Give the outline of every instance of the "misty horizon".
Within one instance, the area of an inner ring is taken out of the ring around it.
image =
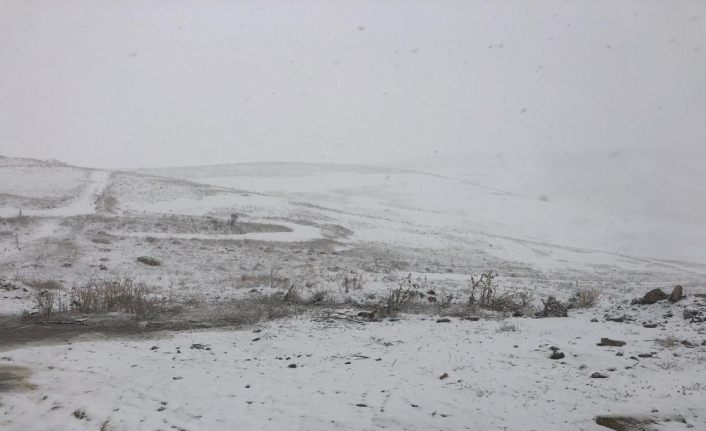
[[[687,158],[704,153],[706,106],[706,57],[704,16],[698,2],[652,3],[637,2],[566,4],[545,1],[532,5],[438,2],[412,6],[402,1],[373,4],[310,1],[297,3],[185,2],[170,4],[139,2],[104,3],[98,8],[91,1],[39,3],[5,1],[0,8],[0,133],[0,154],[19,157],[54,158],[71,164],[101,168],[163,167],[275,161],[371,164],[423,157],[522,152],[611,153],[616,151],[655,152],[671,151],[674,157]]]

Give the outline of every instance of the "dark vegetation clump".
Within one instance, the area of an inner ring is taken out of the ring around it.
[[[538,315],[540,317],[567,317],[567,307],[562,304],[552,296],[548,296],[547,300],[543,300],[543,308]]]
[[[164,307],[166,300],[151,294],[151,288],[146,284],[127,277],[107,279],[92,279],[82,285],[72,288],[69,294],[69,302],[71,310],[86,314],[113,312],[122,312],[139,316],[151,315],[161,311]]]
[[[515,316],[519,316],[530,315],[532,310],[532,299],[530,294],[524,291],[514,292],[506,292],[499,295],[494,279],[499,274],[489,271],[480,275],[478,279],[471,277],[471,295],[469,301],[469,305],[475,305],[482,309],[511,314]]]

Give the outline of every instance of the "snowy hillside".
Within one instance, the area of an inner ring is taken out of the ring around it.
[[[276,163],[145,170],[138,172],[93,170],[37,161],[2,159],[0,206],[0,350],[0,428],[16,430],[65,429],[133,430],[141,427],[183,429],[281,429],[284,423],[306,430],[409,429],[601,430],[618,420],[659,431],[706,427],[704,364],[706,317],[706,266],[702,263],[704,238],[699,222],[674,220],[662,207],[652,212],[623,207],[612,201],[631,189],[607,194],[580,200],[587,173],[574,168],[576,181],[559,181],[532,163],[498,160],[475,172],[465,170],[466,160],[407,162],[402,168]],[[667,292],[654,301],[633,300],[656,288]],[[685,188],[683,198],[698,198],[700,190]]]
[[[538,263],[552,268],[568,258],[574,266],[597,259],[608,265],[618,257],[674,264],[690,270],[702,264],[706,258],[706,193],[698,185],[698,161],[694,161],[685,169],[672,163],[656,167],[647,164],[631,170],[623,155],[606,156],[606,163],[602,163],[597,154],[590,153],[580,158],[549,154],[544,158],[516,155],[497,158],[489,154],[451,159],[437,158],[400,163],[405,169],[361,166],[273,163],[211,166],[206,167],[142,170],[157,175],[176,177],[219,186],[250,190],[367,218],[374,224],[376,220],[387,220],[422,228],[430,245],[443,237],[478,243],[478,247],[502,259]],[[581,252],[577,258],[566,250]],[[377,238],[381,233],[376,229],[372,236]],[[671,169],[675,175],[663,175]]]

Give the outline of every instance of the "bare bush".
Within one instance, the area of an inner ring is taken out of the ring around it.
[[[55,280],[28,279],[21,280],[24,284],[37,290],[60,290],[64,287],[61,283]]]
[[[496,288],[493,283],[493,279],[498,275],[490,271],[484,273],[476,280],[472,275],[471,280],[471,285],[472,291],[469,301],[472,305],[477,302],[481,308],[488,308],[496,300]],[[477,300],[475,296],[477,290],[480,297]]]
[[[452,303],[447,306],[443,307],[438,307],[438,311],[441,316],[450,317],[464,318],[470,316],[478,316],[480,309],[476,306],[471,306],[467,303]]]
[[[418,294],[413,289],[401,286],[396,289],[391,290],[386,301],[385,309],[385,313],[387,316],[391,316],[407,308],[411,305]]]
[[[83,313],[98,313],[119,311],[140,316],[153,314],[164,309],[165,299],[151,295],[151,290],[148,285],[127,277],[108,279],[90,279],[86,284],[72,288],[70,295],[70,303],[73,310]]]
[[[35,289],[35,300],[37,304],[38,312],[39,316],[50,316],[53,312],[56,298],[56,294],[54,290],[45,289],[45,290]]]
[[[298,285],[296,283],[292,283],[290,287],[289,287],[284,295],[283,300],[284,302],[293,303],[302,303],[304,302],[299,289]]]
[[[453,298],[454,298],[453,294],[443,294],[438,297],[438,306],[441,308],[449,308],[452,304]]]
[[[262,296],[252,301],[246,301],[240,305],[248,308],[241,308],[241,313],[249,314],[251,319],[255,317],[255,321],[266,320],[272,320],[286,317],[291,315],[295,312],[294,307],[290,304],[282,301],[281,296],[275,295],[262,295]]]
[[[576,307],[581,308],[591,308],[596,305],[600,296],[602,291],[600,288],[592,287],[587,287],[585,288],[580,288],[576,293]]]
[[[323,305],[328,298],[329,291],[324,288],[316,288],[314,284],[307,281],[303,287],[296,283],[292,283],[282,297],[282,301],[289,304],[302,305],[310,305],[314,306],[319,305]],[[311,294],[305,294],[305,292],[311,292]]]
[[[559,301],[553,296],[549,296],[546,300],[542,300],[543,305],[543,309],[539,312],[537,314],[538,317],[567,317],[567,307]]]
[[[49,316],[58,311],[65,311],[61,299],[61,294],[62,284],[55,280],[25,279],[21,281],[34,290],[34,298],[37,308],[37,314],[40,316]]]
[[[530,293],[523,291],[517,292],[505,293],[492,299],[488,306],[486,308],[493,311],[525,315],[529,315],[533,313],[532,300],[532,296]]]
[[[210,320],[217,323],[238,324],[253,324],[265,320],[272,320],[287,317],[293,314],[297,311],[297,305],[285,300],[281,291],[273,294],[258,294],[250,297],[237,299],[213,306],[209,310]]]
[[[284,281],[286,281],[281,277],[280,270],[281,272],[281,267],[275,263],[270,267],[269,276],[269,285],[271,289],[275,289],[276,285]]]
[[[309,301],[313,304],[322,304],[327,299],[328,295],[328,291],[324,289],[316,289],[318,290],[314,291]]]
[[[353,273],[349,275],[344,276],[342,284],[342,289],[345,293],[349,293],[349,291],[354,290],[358,290],[362,289],[365,283],[365,278],[362,272],[358,274]]]
[[[488,310],[509,313],[526,315],[532,313],[532,297],[530,293],[525,291],[509,292],[498,294],[496,285],[493,280],[498,275],[491,270],[483,274],[477,279],[471,276],[471,295],[469,299],[469,305]]]

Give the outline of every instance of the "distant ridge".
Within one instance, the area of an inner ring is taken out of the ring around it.
[[[72,166],[63,162],[56,160],[41,160],[29,158],[25,158],[9,157],[0,155],[0,167],[72,167]]]
[[[272,176],[278,166],[282,168],[282,176],[296,176],[334,171],[339,172],[351,172],[363,174],[402,172],[406,169],[395,169],[353,164],[316,163],[296,162],[248,162],[246,163],[218,164],[214,165],[169,167],[159,168],[141,168],[133,171],[146,174],[164,176],[174,176],[182,178],[194,178],[228,176],[236,175],[243,176]]]

